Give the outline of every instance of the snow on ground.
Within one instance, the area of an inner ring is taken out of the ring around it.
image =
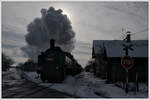
[[[55,89],[59,91],[65,92],[73,95],[77,97],[90,98],[148,98],[148,87],[144,84],[141,83],[139,86],[139,92],[135,93],[134,91],[129,91],[129,92],[127,95],[125,92],[122,88],[115,86],[117,85],[111,84],[106,84],[104,80],[97,78],[95,78],[92,74],[87,72],[82,72],[81,74],[74,76],[76,77],[69,76],[65,79],[63,83],[59,84],[49,83],[42,83],[42,82],[37,76],[36,72],[24,72],[26,78],[31,81],[43,86]]]
[[[2,77],[5,77],[6,80],[6,78],[9,79],[20,80],[21,79],[20,75],[17,74],[19,74],[18,70],[17,72],[15,68],[12,68],[7,71],[3,71],[2,73]]]
[[[20,72],[16,71],[16,69],[14,68],[12,68],[7,71],[2,71],[2,79],[3,83],[7,83],[7,85],[18,84],[20,83],[18,82],[23,81],[21,79]]]

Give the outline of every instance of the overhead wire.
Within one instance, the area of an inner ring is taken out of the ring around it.
[[[143,32],[148,31],[148,29],[146,29],[139,31],[131,34],[131,35],[135,35],[135,34]]]
[[[138,34],[143,32],[148,31],[148,28],[137,32],[136,32],[129,34],[131,35],[134,36],[132,35]],[[126,35],[125,34],[127,33],[123,33],[122,35],[121,33],[121,37],[115,38],[118,39],[124,39]],[[114,40],[115,40],[115,39],[114,39]]]

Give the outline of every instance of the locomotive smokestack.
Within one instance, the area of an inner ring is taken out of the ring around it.
[[[50,47],[51,49],[55,47],[55,40],[54,39],[50,39]]]

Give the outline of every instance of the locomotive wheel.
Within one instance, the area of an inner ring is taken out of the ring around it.
[[[66,77],[66,70],[67,69],[63,68],[63,81]]]
[[[43,83],[44,81],[44,84],[46,80],[42,74],[41,73],[40,77]]]
[[[47,81],[43,78],[41,78],[42,82],[45,83]]]

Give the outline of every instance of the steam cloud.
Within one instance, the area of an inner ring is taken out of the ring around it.
[[[42,14],[41,18],[35,18],[29,25],[28,23],[27,29],[28,33],[29,34],[25,35],[25,39],[27,43],[27,46],[21,48],[21,50],[25,52],[25,53],[29,58],[34,60],[36,61],[38,53],[39,55],[41,51],[44,51],[49,48],[49,42],[51,38],[55,39],[56,45],[60,46],[62,50],[69,52],[70,52],[73,50],[74,46],[75,38],[74,40],[75,34],[75,33],[72,29],[71,23],[67,17],[67,16],[61,13],[64,12],[60,9],[56,10],[52,7],[51,6],[48,10],[46,9],[41,9],[41,14]]]

